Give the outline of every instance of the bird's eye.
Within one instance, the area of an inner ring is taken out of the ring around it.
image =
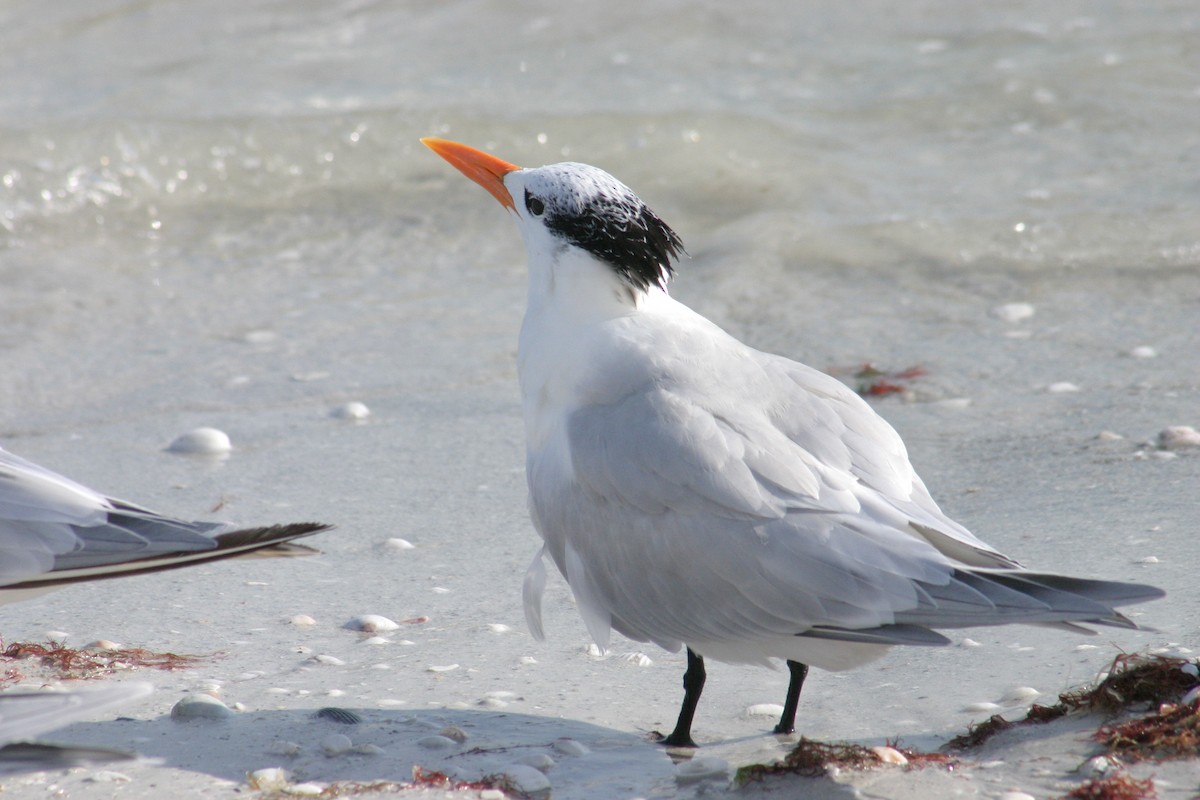
[[[534,216],[541,216],[545,210],[545,206],[543,202],[526,190],[525,195],[525,204],[528,211]]]

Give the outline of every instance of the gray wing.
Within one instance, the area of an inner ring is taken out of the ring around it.
[[[720,386],[669,388],[661,382],[606,405],[591,405],[569,415],[566,433],[573,475],[554,485],[556,470],[530,465],[530,487],[535,516],[549,552],[570,583],[593,636],[605,636],[609,625],[632,638],[674,648],[680,643],[810,635],[828,639],[848,636],[878,643],[945,643],[935,635],[922,642],[913,628],[1075,620],[1124,621],[1110,606],[1159,595],[1151,588],[1041,576],[1012,569],[1012,562],[942,515],[914,473],[897,433],[840,382],[782,359],[762,355],[758,370],[748,370],[735,393]],[[748,410],[722,401],[744,393],[757,398]]]

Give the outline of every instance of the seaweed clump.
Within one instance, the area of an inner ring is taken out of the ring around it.
[[[1113,776],[1087,781],[1066,794],[1063,800],[1154,800],[1158,797],[1152,779],[1138,780],[1124,774],[1118,774]]]
[[[1182,705],[1172,705],[1198,683],[1195,662],[1180,658],[1156,655],[1120,654],[1112,662],[1105,677],[1094,686],[1068,691],[1059,695],[1059,702],[1050,706],[1033,705],[1022,720],[1010,721],[996,715],[949,741],[946,747],[955,751],[979,747],[994,735],[1015,726],[1045,723],[1078,711],[1114,715],[1137,705],[1150,704],[1158,710],[1145,717],[1100,728],[1097,737],[1110,751],[1124,755],[1139,754],[1138,759],[1187,756],[1200,754],[1200,721],[1197,700]]]
[[[101,650],[91,650],[68,647],[58,642],[50,641],[44,644],[28,642],[18,642],[8,645],[0,654],[0,660],[7,663],[36,659],[38,666],[50,672],[54,678],[73,680],[96,678],[119,671],[140,668],[149,668],[169,671],[188,668],[203,660],[200,656],[183,655],[167,652],[155,652],[140,648]],[[25,678],[17,668],[9,668],[0,680],[16,682]]]
[[[782,761],[771,764],[755,764],[742,767],[737,771],[736,784],[741,785],[770,776],[783,775],[798,775],[806,777],[819,777],[824,775],[832,768],[858,770],[863,770],[894,762],[884,759],[877,750],[860,745],[846,742],[828,743],[801,737],[794,747]],[[955,763],[953,757],[940,753],[927,753],[888,745],[904,758],[902,766],[907,769],[919,768],[936,765],[952,769]]]

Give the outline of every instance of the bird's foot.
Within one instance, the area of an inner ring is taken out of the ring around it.
[[[773,729],[773,734],[780,735],[785,735],[792,734],[796,731],[794,726],[786,726],[782,724],[777,724]]]
[[[658,731],[651,731],[650,738],[657,743],[667,747],[698,748],[698,746],[692,739],[689,733],[681,734],[677,731],[669,735],[665,736]]]

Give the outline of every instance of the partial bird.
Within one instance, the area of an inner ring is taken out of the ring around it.
[[[0,692],[0,773],[68,767],[88,763],[135,758],[135,754],[117,749],[47,743],[32,741],[33,737],[95,715],[149,694],[153,686],[143,682],[129,682],[65,691],[42,690],[30,692]]]
[[[292,541],[330,528],[322,523],[298,523],[241,528],[225,523],[184,521],[106,496],[0,448],[0,604],[23,600],[72,583],[154,572],[222,559],[252,555],[300,555],[318,552]]]
[[[704,658],[755,665],[784,659],[791,677],[777,733],[791,733],[808,666],[842,671],[878,659],[893,645],[946,645],[941,629],[1013,623],[1049,624],[1080,631],[1082,623],[1137,627],[1114,608],[1164,596],[1156,587],[1030,571],[982,541],[942,512],[912,467],[900,436],[865,401],[839,381],[797,362],[753,349],[668,295],[668,285],[683,249],[682,239],[629,188],[596,166],[565,162],[527,170],[460,143],[430,137],[421,141],[496,198],[513,215],[528,251],[528,302],[519,338],[518,365],[526,435],[526,468],[532,521],[544,541],[524,580],[525,615],[533,635],[543,639],[541,608],[547,555],[567,580],[591,638],[604,649],[614,629],[628,638],[687,653],[683,705],[666,745],[695,747],[690,728],[705,681]]]

